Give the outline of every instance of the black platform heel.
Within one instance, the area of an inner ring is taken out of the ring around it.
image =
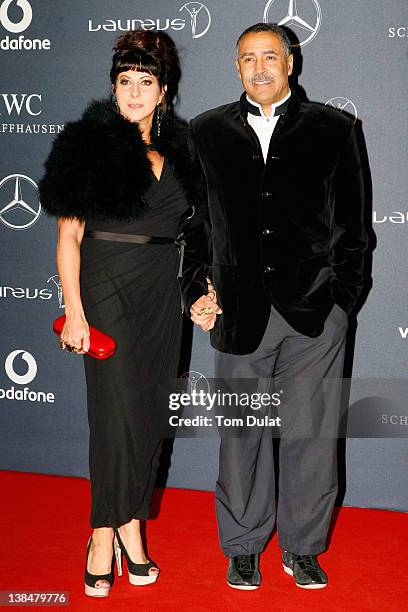
[[[122,576],[122,552],[126,559],[128,569],[129,581],[132,585],[141,586],[151,584],[156,581],[160,570],[150,559],[147,563],[141,564],[137,564],[132,561],[120,537],[118,530],[115,529],[114,549],[118,568],[118,576]],[[154,567],[157,571],[151,575],[149,572]]]
[[[88,542],[87,548],[85,570],[84,580],[85,582],[85,594],[89,596],[96,597],[107,597],[113,584],[114,580],[114,574],[113,570],[114,566],[114,555],[112,558],[112,562],[111,569],[110,573],[103,575],[98,575],[90,574],[87,569],[88,558],[92,539],[91,537]],[[96,583],[103,580],[109,583],[109,587],[97,587]]]

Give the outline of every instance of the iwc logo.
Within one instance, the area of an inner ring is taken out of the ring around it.
[[[27,29],[30,25],[33,17],[32,8],[28,0],[3,0],[0,5],[0,23],[10,34],[19,34]],[[0,49],[5,50],[49,50],[51,45],[49,39],[32,39],[26,38],[23,34],[14,39],[8,35],[0,41]]]
[[[354,118],[354,124],[358,117],[357,109],[354,103],[350,99],[343,97],[335,97],[328,100],[325,104],[326,106],[330,106],[334,108],[340,112],[346,113],[350,115]]]
[[[0,123],[0,133],[17,134],[42,134],[47,133],[58,134],[64,129],[64,125],[58,124],[36,123],[32,123],[32,117],[39,117],[42,113],[42,94],[38,93],[0,93],[0,114],[16,121],[24,121],[24,123],[6,123],[4,122]]]
[[[53,393],[31,390],[28,386],[36,377],[38,369],[36,361],[33,355],[24,349],[18,349],[11,352],[6,358],[4,364],[5,372],[10,381],[17,385],[25,386],[22,388],[15,388],[14,385],[7,389],[0,388],[0,399],[48,403],[54,403],[55,397]]]
[[[16,174],[5,177],[0,183],[0,221],[9,228],[15,230],[24,230],[34,225],[40,216],[41,212],[41,205],[39,199],[37,184],[30,178],[21,174]]]
[[[316,37],[321,25],[321,9],[317,0],[302,0],[298,3],[297,0],[269,0],[265,7],[263,19],[264,23],[275,22],[282,26],[286,26],[292,29],[299,39],[299,45],[293,45],[302,47],[310,43]]]
[[[15,113],[20,116],[22,112],[32,116],[39,116],[42,112],[41,106],[42,100],[42,95],[37,93],[29,94],[25,93],[21,94],[13,93],[0,93],[0,96],[3,101],[2,109],[6,111],[9,116]],[[0,114],[2,114],[1,110]]]

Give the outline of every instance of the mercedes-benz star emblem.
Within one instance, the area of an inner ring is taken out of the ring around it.
[[[30,178],[21,174],[14,174],[6,177],[0,182],[0,221],[9,228],[16,230],[24,230],[36,223],[41,213],[41,205],[39,199],[37,184]]]
[[[292,46],[304,46],[312,41],[318,33],[321,23],[321,9],[317,0],[302,0],[301,5],[302,17],[299,13],[297,4],[297,0],[269,0],[266,5],[264,12],[264,22],[277,22],[281,26],[287,26],[291,27],[299,39],[299,45]],[[273,20],[271,17],[273,13]]]
[[[334,97],[330,99],[324,104],[327,106],[331,106],[340,112],[346,113],[354,117],[354,124],[358,117],[357,109],[354,103],[350,99],[343,97]]]

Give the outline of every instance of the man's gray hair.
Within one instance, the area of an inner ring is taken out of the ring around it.
[[[284,49],[285,55],[287,57],[292,53],[290,40],[285,30],[276,23],[268,23],[260,22],[249,27],[245,30],[242,33],[239,37],[236,44],[236,48],[238,52],[238,50],[241,39],[246,35],[250,33],[256,33],[267,32],[275,34],[278,36],[281,42]]]

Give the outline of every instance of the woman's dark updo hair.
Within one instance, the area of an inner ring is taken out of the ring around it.
[[[113,48],[114,52],[110,74],[111,82],[114,88],[119,74],[131,70],[148,73],[157,77],[161,87],[167,86],[167,91],[162,102],[163,110],[171,110],[178,91],[178,86],[181,76],[180,62],[175,44],[169,36],[163,32],[140,30],[131,30],[118,37]]]

